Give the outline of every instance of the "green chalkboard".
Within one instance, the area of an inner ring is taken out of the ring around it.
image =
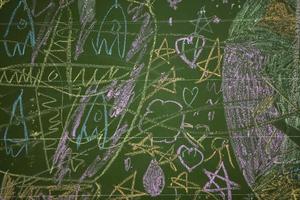
[[[230,200],[241,199],[300,199],[300,127],[299,108],[300,4],[295,0],[45,0],[0,0],[0,199],[116,199],[120,200],[139,199],[226,199]]]

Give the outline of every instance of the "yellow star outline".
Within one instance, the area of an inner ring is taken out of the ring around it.
[[[152,87],[156,88],[148,94],[145,99],[146,100],[147,100],[157,93],[159,91],[165,91],[174,94],[176,94],[176,82],[180,80],[183,80],[183,78],[177,78],[176,76],[176,72],[174,66],[166,73],[161,74],[161,75],[160,79],[153,83]]]
[[[165,152],[161,151],[155,152],[160,156],[159,161],[159,163],[162,165],[166,163],[168,163],[173,170],[176,171],[177,171],[177,169],[174,163],[172,162],[178,157],[176,153],[173,152],[175,152],[174,147],[174,145],[173,145]]]
[[[173,145],[166,151],[161,150],[161,147],[156,145],[153,145],[153,139],[151,133],[150,135],[141,140],[140,142],[136,143],[131,143],[128,145],[132,146],[132,152],[127,153],[124,155],[129,156],[133,156],[141,154],[147,154],[151,156],[151,157],[155,157],[157,154],[159,157],[159,161],[158,161],[161,165],[168,164],[169,164],[171,168],[175,171],[177,171],[177,169],[173,162],[177,157],[176,153],[175,155],[174,145]]]
[[[129,143],[129,145],[133,147],[132,148],[133,151],[126,154],[127,156],[131,156],[140,154],[144,154],[146,153],[153,157],[155,156],[155,152],[161,147],[153,145],[153,139],[152,134],[149,134],[149,135],[137,143]]]
[[[201,77],[200,78],[196,83],[201,83],[213,76],[221,77],[221,72],[220,68],[221,66],[221,62],[223,55],[221,55],[220,49],[220,45],[219,38],[217,38],[214,43],[207,58],[207,59],[201,61],[197,63],[197,68],[199,68],[202,73]],[[214,60],[217,60],[217,64],[216,65],[212,71],[207,68],[209,68],[209,64]],[[217,54],[216,56],[212,56],[215,51],[216,48]]]
[[[188,173],[186,172],[182,172],[176,177],[171,177],[171,183],[169,187],[171,188],[178,189],[184,189],[186,193],[189,193],[189,190],[195,189],[193,190],[200,190],[198,189],[202,187],[194,182],[188,181]]]
[[[144,196],[147,194],[145,193],[135,189],[136,176],[137,172],[136,170],[133,174],[126,178],[119,184],[115,186],[114,185],[114,189],[111,193],[109,197],[109,199],[120,199],[129,200],[138,197]],[[129,187],[127,187],[125,186],[129,183],[130,184]]]
[[[153,58],[153,61],[157,60],[159,58],[163,59],[166,63],[170,64],[170,55],[175,54],[175,49],[171,48],[169,48],[169,46],[168,42],[166,38],[164,38],[164,39],[159,47],[160,48],[155,49],[154,52],[156,56],[154,60]]]

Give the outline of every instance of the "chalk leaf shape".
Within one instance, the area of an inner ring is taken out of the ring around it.
[[[23,102],[23,90],[21,90],[21,92],[17,99],[15,101],[12,108],[11,115],[9,122],[9,124],[6,128],[4,132],[4,136],[3,138],[7,155],[9,155],[13,157],[16,157],[21,154],[21,152],[25,151],[26,155],[28,151],[29,137],[29,131],[27,127],[26,120],[24,113]]]
[[[165,175],[161,167],[160,167],[158,162],[154,159],[152,159],[143,177],[143,184],[145,191],[153,197],[160,195],[164,188],[165,184]]]
[[[20,0],[14,10],[13,10],[6,27],[3,37],[3,41],[4,49],[8,57],[14,57],[15,55],[22,56],[25,54],[26,50],[29,46],[33,48],[35,45],[35,31],[33,19],[31,14],[30,9],[27,4],[26,0]],[[18,41],[14,42],[16,38],[18,38]]]
[[[191,107],[191,106],[195,100],[198,94],[199,90],[197,87],[192,88],[192,90],[189,89],[185,87],[183,90],[183,100],[185,104],[189,107]]]
[[[191,172],[196,168],[201,165],[204,159],[204,156],[202,152],[196,148],[194,147],[188,147],[184,145],[181,145],[177,150],[177,154],[179,159],[181,163],[188,171],[189,172]],[[191,164],[186,162],[185,157],[184,158],[186,151],[190,157],[192,153],[194,154],[193,157],[198,158],[200,159],[195,162],[197,163]]]
[[[190,36],[177,39],[175,43],[175,48],[176,52],[179,56],[189,67],[193,69],[197,67],[197,65],[196,63],[200,55],[203,50],[203,48],[205,45],[205,40],[204,36],[200,35],[198,36],[190,35]],[[193,50],[193,58],[191,59],[190,60],[187,56],[188,51],[190,51]],[[185,47],[189,47],[188,49]],[[181,49],[180,47],[181,45]]]
[[[92,40],[92,45],[94,52],[98,55],[103,53],[107,55],[112,56],[113,54],[113,50],[117,51],[119,57],[124,59],[125,54],[127,35],[127,22],[125,13],[122,6],[117,2],[119,1],[114,1],[114,4],[110,8],[104,17],[100,25],[98,33],[96,38]]]

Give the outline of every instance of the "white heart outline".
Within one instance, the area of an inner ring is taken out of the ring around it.
[[[176,52],[182,60],[186,63],[193,69],[197,67],[196,62],[200,55],[203,50],[204,47],[206,42],[205,38],[203,35],[199,35],[197,38],[197,42],[195,43],[198,43],[198,40],[201,39],[202,39],[202,45],[198,51],[198,48],[194,50],[194,56],[192,61],[189,60],[186,56],[184,52],[185,48],[186,41],[187,43],[188,44],[193,44],[194,35],[191,35],[187,37],[183,37],[176,40],[175,44],[175,48]],[[178,43],[182,41],[183,42],[182,47],[182,51],[179,50]]]
[[[177,150],[177,155],[181,163],[189,172],[189,173],[191,172],[200,165],[201,165],[204,159],[204,155],[203,154],[200,150],[195,147],[190,147],[190,148],[185,145],[181,145]],[[189,154],[193,151],[197,152],[201,155],[201,159],[198,163],[191,167],[187,164],[186,163],[183,159],[181,155],[182,151],[182,149],[186,149],[187,150]]]

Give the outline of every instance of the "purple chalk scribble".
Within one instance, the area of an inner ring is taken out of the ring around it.
[[[143,177],[143,181],[144,189],[153,197],[158,196],[162,191],[165,185],[165,176],[163,171],[156,160],[152,160],[149,165]]]
[[[253,112],[264,99],[274,95],[274,90],[264,80],[261,72],[268,58],[261,53],[254,45],[247,44],[233,45],[228,45],[225,49],[225,56],[222,76],[223,80],[222,87],[224,99],[226,118],[227,123],[230,133],[232,145],[246,180],[250,186],[254,184],[257,176],[264,174],[267,170],[271,168],[280,157],[282,153],[282,145],[285,137],[283,133],[267,122],[280,115],[274,105],[257,114]],[[255,124],[264,124],[266,125],[255,126]]]
[[[228,174],[226,170],[223,162],[222,161],[218,168],[215,172],[210,172],[206,170],[205,169],[205,174],[208,176],[209,180],[205,185],[203,189],[206,192],[210,192],[214,193],[216,192],[220,193],[223,199],[227,200],[231,200],[232,198],[232,194],[231,190],[234,189],[238,189],[239,187],[240,186],[236,183],[230,180]],[[215,181],[217,180],[215,179],[224,181],[226,183],[226,187],[220,187],[220,185]],[[224,177],[220,175],[219,174],[220,170],[222,170],[224,175]],[[227,195],[223,192],[227,190]]]
[[[53,166],[55,166],[57,167],[57,171],[55,175],[56,179],[56,181],[60,184],[65,176],[68,172],[70,173],[71,171],[69,167],[69,163],[71,158],[72,151],[71,148],[67,147],[68,134],[69,134],[66,130],[61,138],[53,158]]]
[[[131,167],[131,158],[129,157],[125,159],[124,162],[125,171],[129,171]]]
[[[117,81],[113,81],[109,87],[108,86],[108,91],[106,96],[108,100],[110,100],[114,97],[114,103],[112,108],[110,111],[110,116],[112,117],[116,117],[122,114],[126,108],[127,108],[134,93],[133,91],[135,86],[136,80],[138,77],[141,71],[144,66],[144,64],[142,64],[138,67],[134,68],[132,72],[131,71],[130,79],[125,81],[124,83],[119,83],[121,84],[117,85]]]

